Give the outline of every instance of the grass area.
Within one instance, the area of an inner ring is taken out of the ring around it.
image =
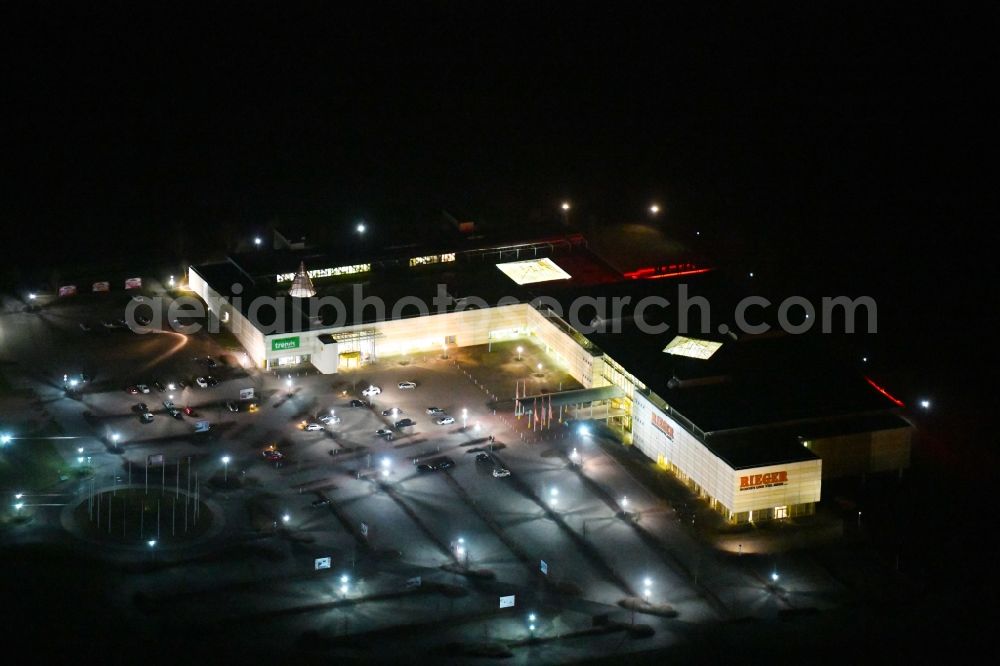
[[[26,492],[37,492],[53,486],[59,482],[60,471],[69,471],[63,459],[58,453],[53,442],[46,439],[29,439],[15,440],[0,450],[0,487],[22,489]]]
[[[163,491],[157,487],[151,487],[147,495],[143,488],[120,489],[114,492],[108,491],[97,494],[102,506],[99,515],[96,506],[84,501],[74,510],[74,518],[87,537],[118,544],[144,545],[150,538],[164,544],[173,544],[190,542],[204,535],[212,525],[213,513],[202,502],[196,521],[194,517],[195,502],[192,496],[188,502],[183,495],[177,500],[169,488]],[[184,518],[185,506],[188,512],[187,531]]]

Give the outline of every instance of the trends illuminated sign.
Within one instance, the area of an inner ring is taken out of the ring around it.
[[[769,473],[744,476],[740,476],[740,491],[750,490],[787,485],[788,481],[787,475],[787,471],[778,471]]]
[[[271,351],[277,351],[290,350],[299,348],[300,344],[300,340],[299,336],[278,339],[271,340]]]

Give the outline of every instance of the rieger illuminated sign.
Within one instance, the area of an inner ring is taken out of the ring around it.
[[[651,421],[653,425],[667,436],[670,440],[674,440],[674,429],[667,421],[655,413],[651,413]]]
[[[779,471],[770,473],[749,475],[740,477],[740,491],[750,490],[787,485],[788,481],[787,475],[787,471]]]
[[[271,351],[280,351],[297,349],[300,345],[300,340],[299,336],[276,339],[271,341]]]

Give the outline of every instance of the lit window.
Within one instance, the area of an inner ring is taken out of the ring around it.
[[[722,343],[712,341],[695,339],[682,336],[676,336],[671,341],[663,350],[663,352],[674,355],[700,359],[709,359],[722,345]]]
[[[571,275],[565,272],[549,258],[537,259],[496,264],[497,268],[519,285],[550,281],[571,279]]]

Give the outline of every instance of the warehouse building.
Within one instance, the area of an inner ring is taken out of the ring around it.
[[[628,300],[632,307],[644,296],[662,293],[669,280],[649,279],[680,275],[700,294],[731,312],[724,282],[696,265],[668,265],[644,273],[621,275],[592,253],[582,236],[574,234],[513,243],[469,245],[469,238],[448,247],[404,246],[370,253],[333,255],[313,250],[284,249],[230,257],[226,262],[189,268],[188,285],[232,332],[259,368],[276,371],[308,364],[327,374],[378,361],[380,357],[531,338],[586,389],[613,388],[588,395],[603,405],[597,416],[619,431],[624,442],[633,445],[661,467],[676,475],[731,522],[760,521],[810,514],[820,499],[823,478],[902,469],[908,465],[911,429],[886,398],[866,383],[858,373],[834,362],[807,336],[777,335],[743,336],[704,327],[654,335],[640,330],[636,311],[627,305],[609,316],[617,332],[596,331],[568,322],[583,297]],[[683,329],[675,311],[656,311],[669,332]]]

